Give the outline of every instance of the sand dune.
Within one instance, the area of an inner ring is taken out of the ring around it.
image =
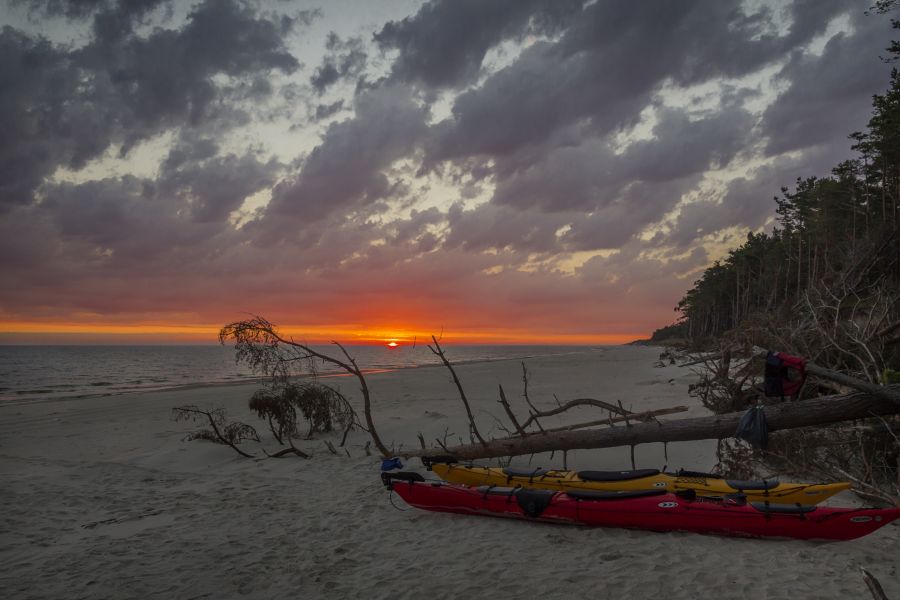
[[[320,439],[302,443],[314,459],[243,460],[227,447],[182,439],[192,426],[170,420],[173,405],[225,406],[233,416],[263,427],[245,407],[253,386],[227,386],[0,407],[0,466],[2,505],[0,596],[7,598],[433,598],[488,597],[694,598],[701,594],[725,598],[868,598],[858,567],[865,566],[880,579],[889,597],[900,597],[898,570],[900,527],[893,525],[857,541],[830,544],[749,540],[687,534],[581,528],[429,513],[409,509],[380,486],[377,458],[364,455],[365,434],[353,433],[348,445],[350,457],[329,455]],[[705,413],[687,395],[687,374],[674,368],[653,369],[656,349],[623,347],[581,354],[529,360],[531,398],[546,407],[581,395],[622,401],[634,411],[690,403],[689,416]],[[446,371],[430,367],[371,375],[370,380],[380,434],[389,445],[416,445],[419,430],[430,440],[449,432],[451,441],[465,432],[462,407]],[[484,433],[499,434],[494,420],[504,412],[496,401],[498,382],[503,384],[514,406],[524,413],[518,361],[468,364],[458,369]],[[668,463],[672,468],[708,469],[714,465],[714,442],[669,444]],[[630,468],[628,448],[569,453],[570,467]],[[666,462],[661,444],[637,447],[637,467],[661,467]],[[329,381],[356,398],[355,380],[340,377]],[[534,465],[561,466],[560,457],[538,456]],[[840,495],[831,504],[854,504],[852,495]],[[267,437],[265,447],[277,448]]]

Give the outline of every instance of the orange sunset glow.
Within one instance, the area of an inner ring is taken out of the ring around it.
[[[430,343],[432,335],[439,336],[440,340],[458,344],[499,344],[596,345],[625,343],[641,336],[637,333],[625,334],[563,334],[548,332],[526,332],[510,329],[472,330],[461,329],[430,332],[420,328],[408,327],[388,330],[347,325],[338,326],[286,325],[278,328],[283,335],[308,343],[330,343],[334,341],[354,345],[383,345],[393,349],[416,343]],[[0,343],[161,343],[165,342],[184,343],[216,343],[220,325],[210,324],[169,325],[156,323],[129,324],[7,321],[0,323]]]

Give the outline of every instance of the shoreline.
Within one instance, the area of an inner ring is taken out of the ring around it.
[[[26,391],[16,392],[16,396],[4,397],[0,391],[0,406],[13,406],[60,401],[74,401],[95,398],[102,398],[122,396],[132,396],[138,394],[212,387],[226,387],[246,385],[260,385],[268,379],[264,376],[248,375],[239,379],[228,381],[219,380],[206,382],[202,381],[158,386],[151,386],[126,390],[91,393],[82,393],[49,397],[26,397],[30,395],[39,396],[44,391]],[[576,355],[585,353],[603,351],[604,347],[592,347],[584,346],[584,351],[538,354],[515,357],[480,358],[456,361],[451,361],[454,367],[466,365],[507,361],[521,361],[543,357]],[[361,370],[364,376],[390,372],[439,367],[446,368],[441,362],[433,364],[421,364],[392,367],[374,367]],[[321,373],[302,373],[290,376],[291,380],[343,378],[353,375],[336,369]],[[559,346],[564,349],[569,346]]]

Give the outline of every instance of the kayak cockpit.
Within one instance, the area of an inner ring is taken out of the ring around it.
[[[728,486],[738,490],[771,490],[779,485],[779,479],[747,480],[734,480],[726,479],[725,481]]]
[[[658,475],[661,472],[657,469],[638,469],[640,470],[622,471],[578,471],[577,473],[580,478],[585,481],[607,482],[614,481],[625,481]]]

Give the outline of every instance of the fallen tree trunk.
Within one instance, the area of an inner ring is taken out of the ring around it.
[[[405,450],[399,455],[407,458],[412,457],[450,454],[459,460],[525,455],[546,452],[626,446],[647,443],[732,438],[744,411],[711,416],[577,431],[541,432],[520,436],[490,440],[485,444],[463,445],[455,447]],[[899,413],[900,407],[894,401],[864,393],[826,396],[804,401],[782,403],[764,407],[769,432]],[[900,386],[890,386],[892,392],[896,392]]]
[[[653,421],[659,416],[689,411],[688,406],[677,406],[657,410],[638,413],[630,413],[626,415],[614,417],[610,417],[590,422],[578,423],[552,428],[545,429],[540,433],[549,433],[563,431],[567,431],[600,425],[612,424],[622,422],[630,423],[631,420],[642,422]]]

